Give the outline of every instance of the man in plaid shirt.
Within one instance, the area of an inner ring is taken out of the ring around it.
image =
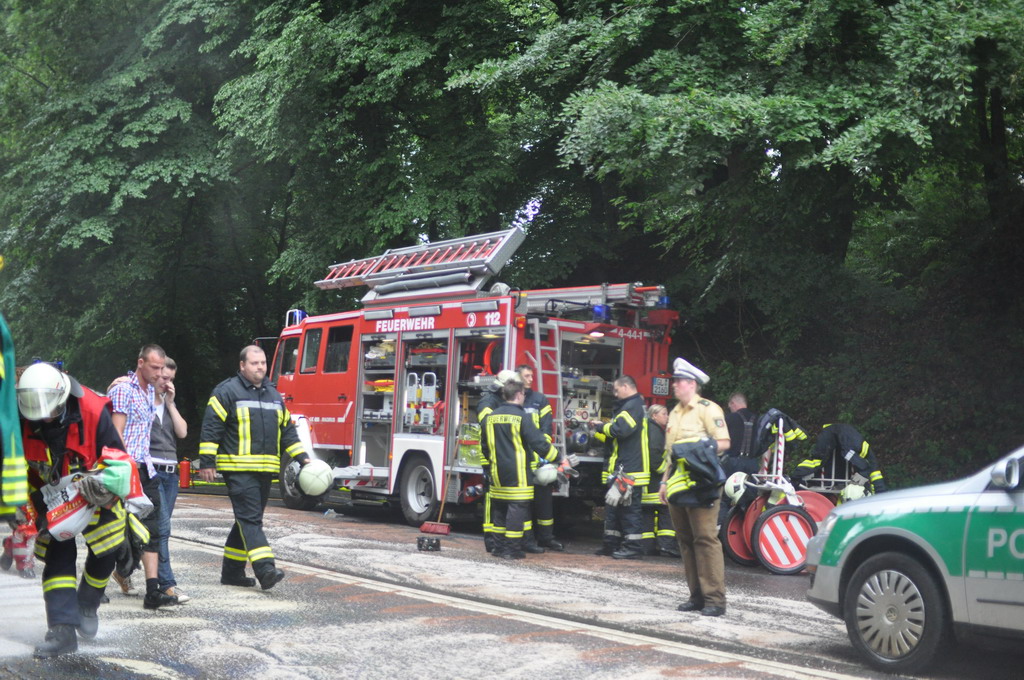
[[[143,546],[142,563],[146,578],[146,592],[143,603],[145,609],[156,609],[162,606],[177,604],[177,598],[159,591],[158,566],[158,552],[162,528],[160,520],[161,512],[160,487],[149,453],[151,429],[155,413],[154,401],[155,387],[161,376],[166,362],[166,354],[162,348],[154,344],[148,344],[143,347],[139,354],[136,370],[128,375],[128,380],[112,386],[108,393],[113,405],[113,422],[124,442],[128,453],[135,460],[144,492],[153,504],[153,510],[143,521],[150,534],[150,541]],[[130,580],[115,571],[114,575],[124,593],[129,594],[132,589]]]

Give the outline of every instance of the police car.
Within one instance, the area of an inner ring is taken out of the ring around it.
[[[807,597],[821,609],[845,620],[851,643],[873,667],[893,673],[915,673],[925,668],[953,637],[962,641],[970,638],[1024,640],[1024,482],[1020,479],[1024,460],[1024,446],[972,476],[962,480],[885,493],[840,505],[828,515],[808,545],[807,566],[812,578]]]

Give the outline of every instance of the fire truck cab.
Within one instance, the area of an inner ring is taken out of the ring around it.
[[[613,379],[630,374],[649,403],[664,403],[669,394],[668,356],[670,333],[679,315],[668,308],[663,287],[630,283],[541,290],[514,290],[498,282],[485,291],[484,286],[501,269],[525,238],[522,229],[515,229],[386,251],[382,256],[333,265],[326,278],[315,284],[325,290],[365,284],[370,288],[361,309],[317,316],[291,310],[275,350],[271,374],[312,454],[333,465],[336,489],[347,490],[353,503],[398,503],[410,525],[439,519],[443,509],[457,509],[479,501],[482,478],[480,439],[475,407],[484,389],[490,389],[499,370],[525,364],[534,369],[534,388],[550,398],[554,416],[552,440],[561,452],[580,455],[579,478],[559,485],[556,496],[600,500],[604,493],[600,475],[604,454],[586,425],[591,418],[611,417]],[[296,465],[282,459],[280,483],[283,500],[291,508],[314,508],[322,499],[305,496],[296,485]]]

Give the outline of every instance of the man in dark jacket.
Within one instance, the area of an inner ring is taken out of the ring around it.
[[[504,403],[501,391],[503,386],[511,379],[517,378],[516,372],[506,369],[499,372],[495,377],[492,383],[484,388],[476,407],[477,419],[482,431],[487,417]],[[490,491],[490,467],[486,450],[481,449],[485,461],[484,468],[484,509],[483,528],[485,548],[487,553],[492,553],[495,547],[495,541],[496,529],[493,522],[492,511],[492,497]]]
[[[596,554],[609,555],[617,559],[643,559],[642,543],[643,527],[642,497],[644,488],[649,484],[651,473],[651,453],[649,449],[648,426],[643,396],[638,393],[636,383],[632,377],[624,375],[616,379],[613,385],[614,393],[618,400],[614,408],[614,414],[610,422],[592,421],[599,429],[595,432],[595,438],[599,441],[613,440],[612,451],[605,470],[602,475],[603,481],[615,483],[612,478],[620,468],[623,473],[633,477],[634,489],[627,502],[616,505],[606,505],[603,546]]]
[[[258,579],[263,590],[271,588],[285,576],[284,572],[275,566],[274,556],[263,530],[263,513],[268,500],[271,481],[279,472],[282,453],[304,465],[309,461],[281,395],[266,379],[267,364],[264,350],[252,344],[240,352],[240,370],[237,375],[222,382],[215,388],[209,400],[202,424],[200,447],[200,478],[212,483],[218,469],[222,473],[233,509],[235,521],[225,543],[221,579],[221,584],[248,587],[253,587]],[[245,576],[246,562],[251,562],[256,579]]]
[[[481,440],[484,453],[489,462],[491,504],[492,517],[495,529],[493,556],[509,559],[520,559],[524,557],[523,538],[526,524],[530,517],[530,506],[534,496],[534,476],[529,461],[533,454],[553,463],[558,457],[557,450],[540,432],[522,406],[525,397],[523,383],[509,379],[501,389],[505,403],[486,417],[481,429]]]

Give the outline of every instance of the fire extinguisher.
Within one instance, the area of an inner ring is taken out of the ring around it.
[[[179,488],[184,489],[190,488],[192,486],[190,461],[187,458],[179,462]]]

